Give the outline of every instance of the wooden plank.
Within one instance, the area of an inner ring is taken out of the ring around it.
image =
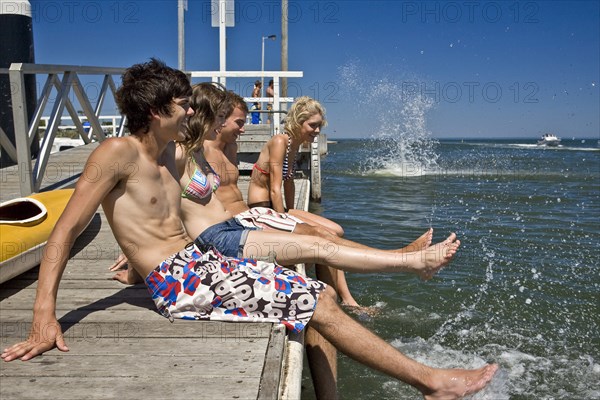
[[[70,371],[64,368],[65,364],[73,362],[86,364],[94,361],[94,357],[98,357],[99,362],[105,362],[106,358],[127,355],[140,355],[145,359],[158,361],[159,358],[170,357],[182,357],[181,365],[204,363],[208,365],[221,364],[231,354],[240,359],[242,363],[232,366],[229,373],[245,371],[252,367],[252,371],[249,375],[260,377],[263,366],[263,362],[269,337],[246,341],[229,341],[226,346],[222,346],[218,338],[203,340],[186,339],[167,337],[149,338],[140,341],[126,340],[115,340],[109,336],[100,338],[92,338],[84,337],[71,341],[68,352],[62,352],[56,349],[50,351],[37,358],[32,359],[30,363],[1,363],[0,376],[22,376],[31,373],[31,369],[37,369],[36,376],[106,376],[106,374],[99,375],[97,370],[86,371],[83,367]],[[106,371],[117,376],[130,373],[130,371]],[[212,369],[207,368],[206,373],[214,376],[219,374]],[[249,362],[255,362],[260,359],[259,364],[243,364]],[[145,363],[136,362],[143,368]]]
[[[0,388],[0,398],[4,399],[51,400],[67,400],[136,399],[152,400],[177,399],[203,399],[210,400],[217,399],[221,400],[230,399],[255,399],[258,388],[257,380],[253,377],[246,378],[230,377],[224,374],[217,377],[210,376],[206,377],[202,371],[192,374],[187,370],[160,365],[147,367],[159,369],[161,373],[153,376],[135,376],[116,378],[111,376],[102,378],[60,377],[39,377],[32,376],[17,378],[2,378],[2,384]],[[122,359],[114,359],[115,366]],[[48,390],[48,388],[58,388],[55,390]],[[227,365],[222,368],[227,370]]]
[[[116,341],[124,340],[137,343],[146,338],[174,337],[204,341],[211,339],[217,339],[224,344],[237,341],[251,343],[255,340],[269,338],[272,324],[268,323],[224,323],[204,321],[176,321],[172,324],[165,318],[157,315],[158,319],[150,321],[146,320],[126,320],[127,313],[114,314],[110,317],[105,316],[82,321],[75,319],[68,319],[59,318],[66,339],[77,341],[81,338],[97,341],[104,338]],[[5,346],[15,341],[24,340],[28,337],[31,324],[31,317],[27,320],[4,320],[1,325],[1,343]],[[42,327],[41,334],[46,334],[46,330]],[[137,313],[138,317],[143,316]]]
[[[279,392],[281,373],[285,343],[285,336],[286,334],[284,326],[280,325],[273,328],[267,349],[267,353],[265,357],[264,366],[261,377],[258,398],[260,400],[275,399],[279,397]]]

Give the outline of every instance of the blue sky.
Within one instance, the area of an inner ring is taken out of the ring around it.
[[[289,70],[304,70],[304,78],[290,82],[290,95],[309,95],[320,100],[326,108],[329,122],[326,132],[330,137],[371,137],[386,129],[407,129],[409,109],[425,119],[422,127],[438,138],[536,137],[549,130],[565,138],[600,137],[600,1],[583,1],[318,1],[290,1],[289,32]],[[125,67],[155,56],[177,67],[177,0],[69,1],[32,0],[36,63]],[[232,70],[261,70],[261,36],[277,34],[278,40],[265,42],[265,70],[278,70],[280,66],[280,1],[236,1],[236,26],[228,29],[227,69]],[[189,0],[186,15],[186,70],[219,70],[218,29],[210,26],[210,1]],[[227,81],[232,89],[249,96],[251,89],[250,81]],[[114,112],[110,102],[105,108],[107,114]]]

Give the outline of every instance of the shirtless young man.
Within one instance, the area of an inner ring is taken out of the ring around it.
[[[176,306],[163,296],[158,283],[160,277],[169,276],[173,280],[183,264],[188,278],[197,277],[196,286],[185,286],[188,291],[200,291],[202,296],[215,295],[204,279],[214,280],[220,275],[225,280],[234,276],[236,281],[242,276],[265,285],[280,296],[275,286],[268,283],[270,275],[264,276],[245,266],[248,262],[224,258],[214,251],[196,248],[183,228],[179,215],[181,199],[173,152],[173,141],[181,138],[181,127],[193,112],[189,106],[188,97],[191,91],[185,75],[154,60],[148,63],[131,67],[125,73],[117,97],[119,108],[126,116],[132,136],[106,140],[91,154],[71,199],[50,237],[41,263],[31,331],[28,339],[3,350],[0,356],[4,361],[28,360],[56,346],[60,351],[69,351],[55,313],[59,283],[74,242],[101,204],[114,235],[135,270],[155,289],[153,299],[163,313],[180,316],[185,313],[194,313],[198,318],[224,320],[226,304],[208,300],[194,304],[195,309],[188,309],[192,304],[186,302],[181,310],[178,297]],[[336,303],[331,289],[317,281],[306,279],[305,284],[292,285],[293,291],[302,291],[305,303],[314,307],[287,313],[287,318],[280,321],[294,328],[306,321],[340,350],[355,360],[415,387],[428,399],[459,398],[479,391],[488,384],[497,369],[497,365],[489,364],[476,370],[440,369],[428,367],[409,358],[345,314]],[[284,276],[294,276],[290,271],[271,265],[271,272]],[[92,182],[85,179],[86,172],[92,171],[96,179]],[[252,316],[235,318],[241,321],[255,321]],[[266,307],[261,315],[269,317]],[[271,306],[277,301],[272,297]]]

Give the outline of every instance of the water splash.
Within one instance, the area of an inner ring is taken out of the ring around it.
[[[415,91],[407,90],[405,82],[415,83],[415,78],[411,77],[404,80],[397,74],[391,79],[391,72],[377,73],[362,71],[360,65],[355,62],[344,65],[339,69],[344,86],[352,93],[352,97],[359,99],[357,105],[360,109],[360,113],[376,121],[374,130],[368,133],[373,141],[366,148],[370,153],[361,167],[362,173],[409,177],[426,175],[437,169],[438,155],[435,150],[437,142],[433,140],[426,126],[426,114],[434,105],[434,101]],[[364,79],[369,76],[377,76],[370,79]]]

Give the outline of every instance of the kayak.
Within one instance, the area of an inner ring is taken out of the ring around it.
[[[44,247],[56,223],[66,206],[75,189],[62,189],[39,193],[28,196],[7,201],[0,204],[0,241],[1,245],[0,264],[0,284],[40,264]]]

